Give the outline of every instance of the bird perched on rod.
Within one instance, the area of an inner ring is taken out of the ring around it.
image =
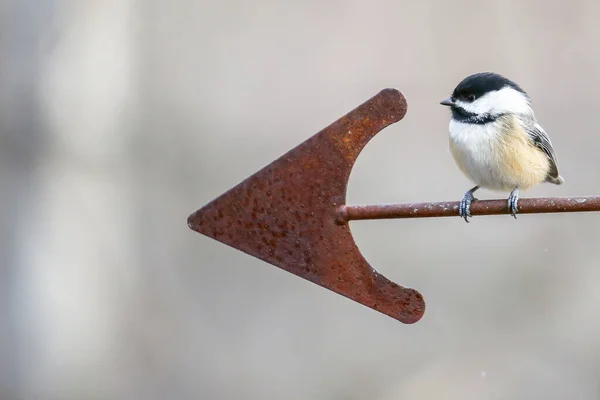
[[[484,72],[468,76],[457,85],[450,97],[439,104],[450,107],[452,116],[449,125],[449,148],[459,168],[476,186],[466,192],[459,205],[459,214],[468,223],[471,216],[470,205],[475,199],[474,192],[480,188],[501,191],[511,191],[507,204],[511,214],[515,218],[518,211],[519,188],[525,190],[543,182],[547,182],[559,185],[565,182],[558,170],[557,158],[549,137],[537,121],[528,94],[514,82],[496,73]]]

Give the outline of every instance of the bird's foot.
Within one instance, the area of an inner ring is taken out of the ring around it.
[[[518,212],[518,206],[519,192],[518,188],[515,188],[510,194],[508,200],[508,207],[511,215],[516,219],[516,215]]]
[[[468,224],[470,216],[471,218],[470,207],[471,203],[476,200],[473,193],[479,188],[476,187],[466,192],[459,204],[459,213],[460,217],[464,219]]]

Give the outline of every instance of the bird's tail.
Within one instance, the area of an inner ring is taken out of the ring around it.
[[[554,177],[548,176],[545,181],[556,185],[560,185],[564,183],[564,180],[562,176],[558,175],[557,177]]]

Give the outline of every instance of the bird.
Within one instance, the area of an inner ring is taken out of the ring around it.
[[[564,184],[564,179],[559,173],[557,157],[549,136],[538,122],[534,113],[530,96],[515,82],[497,73],[491,72],[480,72],[468,76],[458,83],[450,97],[440,102],[441,105],[449,107],[451,111],[451,117],[449,125],[449,149],[459,170],[476,185],[466,192],[459,204],[459,215],[468,223],[471,216],[470,207],[472,202],[479,200],[473,196],[476,191],[481,188],[497,191],[510,191],[507,204],[511,215],[516,219],[518,211],[519,190],[526,190],[541,183]]]

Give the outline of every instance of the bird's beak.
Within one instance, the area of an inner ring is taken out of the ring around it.
[[[449,99],[446,99],[440,102],[441,105],[448,106],[453,106],[454,104],[454,103],[451,98],[447,98]]]

